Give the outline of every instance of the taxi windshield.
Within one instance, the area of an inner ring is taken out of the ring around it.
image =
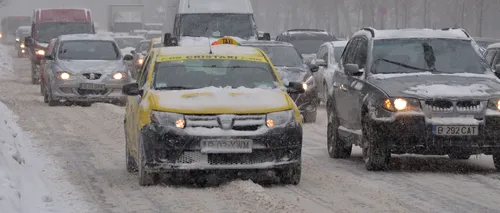
[[[154,88],[158,90],[169,90],[192,89],[196,89],[213,86],[216,87],[229,87],[236,88],[240,87],[253,88],[276,88],[278,80],[274,74],[272,69],[269,64],[262,62],[239,60],[209,60],[203,59],[201,60],[192,60],[157,62],[155,66]]]

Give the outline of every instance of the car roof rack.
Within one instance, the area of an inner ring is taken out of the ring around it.
[[[460,30],[468,37],[466,38],[471,38],[471,37],[467,31],[465,29],[461,28],[442,28],[441,30],[445,31],[454,30]]]
[[[326,32],[325,30],[317,29],[290,29],[288,30],[287,31],[287,32],[298,31],[306,31],[321,32]]]
[[[375,29],[371,27],[366,27],[361,29],[362,30],[369,31],[370,32],[372,37],[375,37]]]

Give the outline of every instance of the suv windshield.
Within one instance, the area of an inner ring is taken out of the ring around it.
[[[110,41],[95,41],[93,40],[85,41],[79,40],[81,41],[63,41],[60,45],[58,54],[58,58],[62,60],[117,60],[121,58],[118,50],[114,42]]]
[[[115,37],[115,41],[116,41],[120,49],[121,49],[129,47],[135,47],[144,39],[142,38],[135,38],[125,37],[121,38],[119,37]]]
[[[212,37],[213,33],[218,34],[219,31],[220,36],[232,36],[241,38],[246,39],[255,36],[254,26],[253,19],[251,14],[184,14],[181,18],[181,36],[204,37]]]
[[[303,33],[295,35],[292,34],[289,39],[289,43],[293,44],[298,51],[302,54],[316,54],[320,46],[326,42],[333,41],[337,41],[336,37],[329,35],[325,33],[312,33],[308,34],[306,33],[302,34]]]
[[[272,62],[274,66],[296,67],[301,67],[303,63],[302,59],[301,59],[300,55],[294,47],[290,46],[254,46],[256,47],[263,50],[269,57]]]
[[[485,62],[478,53],[474,49],[470,40],[446,39],[427,38],[425,39],[396,39],[378,40],[374,41],[372,73],[406,73],[428,71],[433,71],[441,73],[485,73],[487,66]]]
[[[240,87],[253,88],[276,88],[277,79],[268,63],[238,60],[185,60],[183,61],[178,61],[158,62],[155,66],[155,76],[154,85],[155,89],[175,90],[182,89],[195,89],[213,86],[218,87],[229,87],[236,88]]]
[[[93,33],[92,30],[91,25],[88,23],[63,22],[62,22],[49,22],[43,23],[36,24],[36,41],[43,43],[49,43],[52,38],[56,38],[62,35],[70,34],[74,34]]]

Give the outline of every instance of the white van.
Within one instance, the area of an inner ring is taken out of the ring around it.
[[[259,36],[254,18],[252,5],[250,0],[179,0],[177,11],[174,22],[172,37],[179,38],[179,45],[202,45],[216,40],[221,37],[226,36],[234,37],[237,40],[258,40]]]

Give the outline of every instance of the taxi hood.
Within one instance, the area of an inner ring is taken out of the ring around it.
[[[187,114],[261,114],[285,110],[292,109],[292,105],[285,92],[279,89],[269,89],[231,88],[209,87],[205,88],[192,90],[152,90],[150,94],[152,99],[152,104],[151,109],[155,110]]]

